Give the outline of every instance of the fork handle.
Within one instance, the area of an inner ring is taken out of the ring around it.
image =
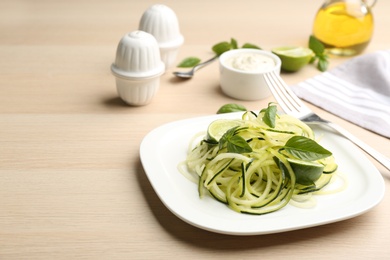
[[[376,150],[359,139],[337,124],[331,123],[326,124],[354,143],[355,144],[376,160],[386,168],[390,171],[390,159],[385,156]]]

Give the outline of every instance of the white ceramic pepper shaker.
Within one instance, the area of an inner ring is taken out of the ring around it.
[[[173,10],[167,6],[162,4],[155,4],[148,8],[143,14],[140,21],[139,26],[139,30],[147,32],[153,35],[156,39],[159,45],[161,57],[167,69],[174,64],[180,47],[184,41],[184,37],[180,34],[179,23],[177,17]]]

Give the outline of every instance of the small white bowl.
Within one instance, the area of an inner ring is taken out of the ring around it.
[[[143,14],[140,21],[139,26],[139,30],[147,32],[153,35],[156,39],[159,45],[161,57],[167,69],[173,65],[175,61],[180,47],[184,41],[184,37],[180,34],[179,23],[177,17],[173,10],[167,6],[162,4],[155,4],[148,8]]]
[[[155,38],[151,34],[141,31],[133,31],[123,36],[118,45],[117,49],[115,62],[111,65],[111,70],[116,79],[117,90],[120,97],[128,104],[137,106],[149,104],[157,92],[160,82],[160,76],[165,72],[165,66],[161,59],[158,44]]]
[[[222,91],[227,95],[233,98],[241,100],[259,100],[269,97],[271,93],[267,84],[264,78],[265,73],[273,71],[280,73],[281,65],[281,61],[279,57],[268,51],[253,49],[235,49],[224,53],[219,57],[220,71],[220,83]]]

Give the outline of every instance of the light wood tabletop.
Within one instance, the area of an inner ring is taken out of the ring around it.
[[[253,236],[237,236],[214,233],[187,224],[168,210],[157,195],[148,179],[140,160],[140,145],[144,137],[152,130],[168,122],[215,114],[219,107],[227,103],[238,103],[252,110],[261,109],[274,99],[270,97],[259,101],[239,101],[224,95],[220,89],[218,63],[214,63],[198,71],[193,79],[184,81],[176,79],[172,74],[175,68],[170,68],[161,78],[160,88],[150,104],[138,107],[126,105],[119,97],[110,67],[115,58],[116,48],[121,37],[128,32],[137,30],[141,14],[156,2],[149,0],[138,1],[132,0],[91,1],[1,0],[0,6],[0,259],[259,259],[390,259],[390,194],[387,190],[382,202],[366,213],[340,222],[288,232]],[[177,58],[177,62],[188,56],[197,56],[204,60],[212,57],[211,45],[234,38],[240,43],[248,42],[256,44],[266,50],[283,45],[307,46],[315,14],[324,1],[285,0],[265,1],[246,0],[240,1],[184,1],[167,0],[160,2],[175,10],[185,40]],[[374,8],[375,30],[372,40],[365,53],[388,49],[390,45],[390,1],[381,0]],[[390,158],[390,140],[359,127],[308,103],[311,108],[322,116],[343,126],[355,135]],[[287,84],[294,84],[321,73],[313,66],[309,65],[295,73],[281,73]],[[390,188],[389,171],[369,158],[382,174],[386,188]],[[330,69],[350,58],[330,57]]]

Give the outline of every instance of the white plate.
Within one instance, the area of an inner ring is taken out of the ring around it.
[[[240,118],[240,113],[225,114],[202,117],[178,121],[166,124],[151,131],[143,140],[140,147],[140,156],[145,171],[154,189],[161,200],[169,210],[182,220],[199,228],[214,232],[235,235],[256,235],[283,232],[326,224],[351,218],[366,212],[378,204],[384,196],[384,181],[379,172],[367,158],[349,141],[331,132],[318,127],[313,128],[317,135],[324,134],[320,144],[332,151],[339,166],[339,170],[347,176],[349,186],[344,190],[335,194],[316,196],[317,204],[314,208],[306,209],[299,208],[289,205],[276,212],[264,215],[251,215],[238,213],[230,209],[225,205],[207,196],[201,199],[198,197],[197,185],[190,181],[179,172],[177,168],[178,164],[186,158],[187,151],[190,140],[196,133],[206,130],[209,123],[218,118]]]

